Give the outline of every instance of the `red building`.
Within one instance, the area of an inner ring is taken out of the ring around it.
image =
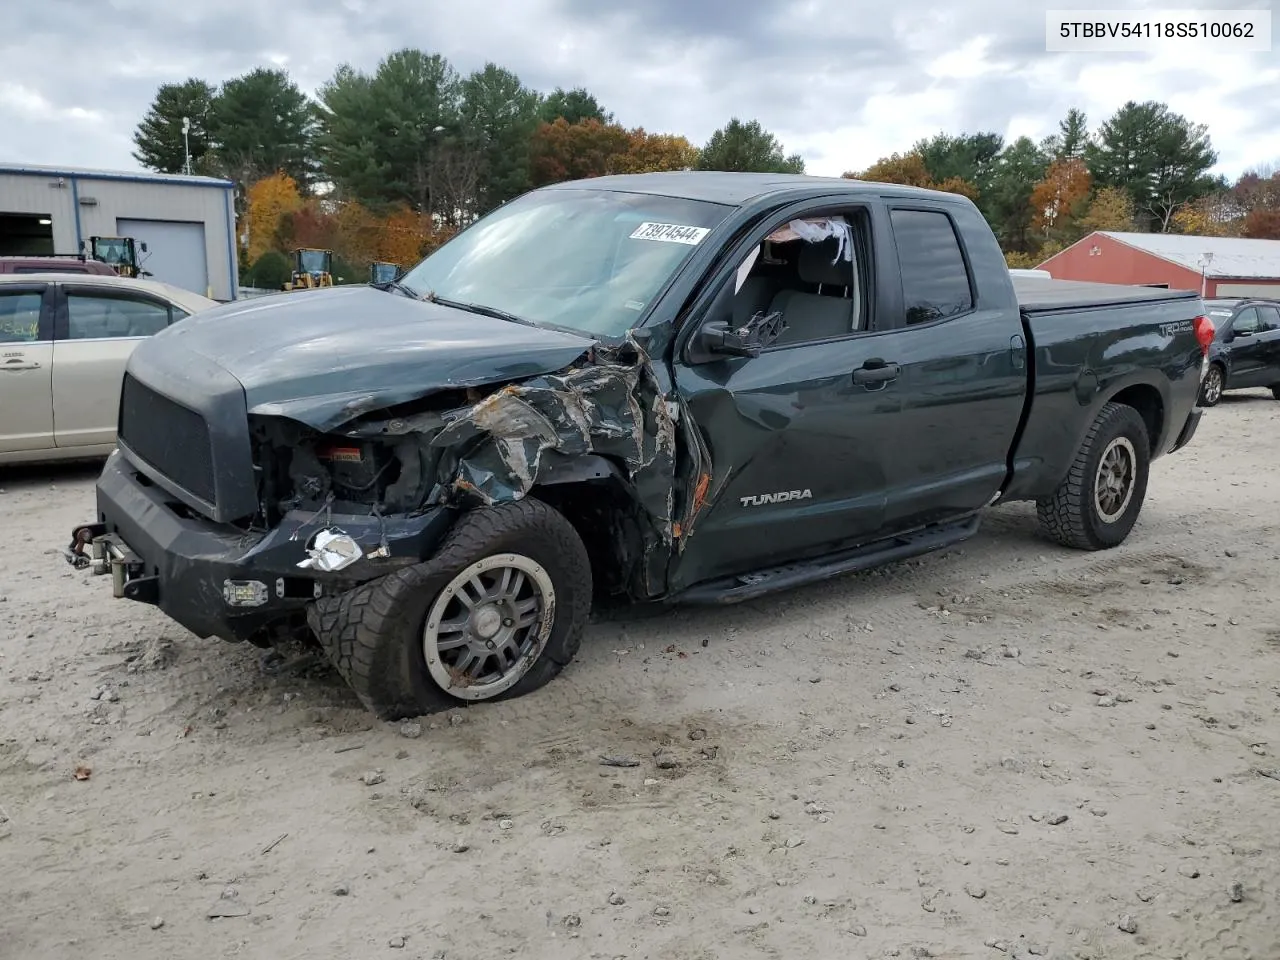
[[[1270,240],[1096,231],[1040,264],[1039,269],[1047,270],[1055,279],[1152,286],[1201,291],[1204,297],[1280,297],[1280,240]]]

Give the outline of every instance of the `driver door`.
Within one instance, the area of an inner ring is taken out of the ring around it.
[[[53,357],[53,299],[51,286],[43,283],[0,283],[0,462],[9,454],[50,449],[54,446],[52,379]]]
[[[1260,333],[1261,323],[1256,307],[1250,306],[1241,310],[1232,322],[1230,350],[1231,370],[1228,384],[1235,389],[1267,385],[1262,382],[1265,378],[1265,345]]]
[[[1258,337],[1261,343],[1262,357],[1261,385],[1271,387],[1280,385],[1280,310],[1273,306],[1258,306],[1261,325]]]
[[[689,363],[690,353],[675,364],[676,387],[710,455],[708,502],[682,534],[682,548],[671,571],[669,587],[676,590],[703,581],[759,569],[873,538],[884,522],[887,484],[902,406],[893,379],[875,372],[883,348],[868,297],[869,235],[867,210],[853,206],[791,214],[808,218],[844,216],[853,227],[852,261],[830,262],[838,253],[838,241],[761,243],[792,217],[773,223],[720,283],[735,288],[731,298],[721,286],[709,310],[689,317],[690,326],[697,329],[720,313],[735,329],[758,312],[781,311],[787,329],[757,356],[718,356]]]

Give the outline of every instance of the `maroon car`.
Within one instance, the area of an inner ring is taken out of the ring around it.
[[[0,274],[60,273],[107,275],[115,275],[116,271],[106,263],[73,255],[64,256],[22,256],[0,257]]]

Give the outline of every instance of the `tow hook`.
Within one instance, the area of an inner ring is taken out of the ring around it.
[[[63,552],[66,559],[75,569],[82,569],[91,565],[92,557],[90,550],[92,542],[95,538],[105,533],[105,524],[92,524],[77,528],[73,531],[71,543]]]
[[[143,585],[137,582],[135,589],[126,591],[126,585],[131,583],[131,576],[141,565],[141,560],[116,536],[105,532],[105,528],[99,524],[79,528],[74,532],[71,546],[68,551],[68,559],[78,570],[88,567],[93,575],[111,575],[113,596],[119,598],[141,599],[138,588]]]

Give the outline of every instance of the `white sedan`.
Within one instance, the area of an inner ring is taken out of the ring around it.
[[[117,277],[47,273],[0,275],[0,464],[105,456],[114,449],[121,388],[126,361],[138,342],[185,317],[217,305],[215,301],[163,283]]]

